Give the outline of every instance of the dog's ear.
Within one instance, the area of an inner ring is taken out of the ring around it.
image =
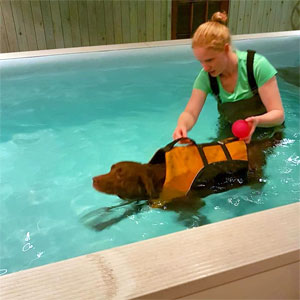
[[[152,171],[150,170],[148,170],[144,173],[140,174],[140,178],[149,198],[150,199],[154,199],[159,197],[159,193],[158,188],[154,186]]]

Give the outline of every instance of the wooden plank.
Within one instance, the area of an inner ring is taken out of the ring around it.
[[[161,19],[162,21],[161,11],[162,1],[154,1],[154,37],[153,35],[154,41],[158,41],[162,39],[161,36],[161,28],[162,24]]]
[[[98,42],[99,45],[103,45],[107,43],[106,39],[105,20],[104,4],[102,0],[98,0],[96,4],[96,10],[97,24]]]
[[[51,9],[50,5],[49,0],[44,0],[40,2],[42,17],[43,19],[45,36],[46,46],[47,49],[51,49],[56,48],[55,40],[54,35],[52,19]]]
[[[262,26],[263,18],[265,3],[267,1],[263,0],[261,0],[258,2],[257,11],[257,20],[255,28],[255,33],[261,33],[262,31]]]
[[[87,4],[87,2],[85,1],[78,1],[78,8],[79,18],[79,22],[81,33],[81,45],[84,46],[89,46],[90,44],[89,36],[88,23]]]
[[[279,6],[280,2],[281,1],[275,0],[271,0],[271,5],[269,19],[267,30],[267,32],[273,32],[276,20],[277,10]]]
[[[3,19],[4,21],[8,39],[9,52],[15,52],[19,51],[19,47],[16,32],[11,6],[10,1],[6,0],[4,0],[0,2],[0,4],[2,9]]]
[[[290,7],[288,10],[288,15],[290,15],[290,20],[289,25],[287,30],[300,30],[300,20],[299,16],[300,12],[300,1],[294,0],[293,0],[289,2]]]
[[[29,1],[23,1],[21,2],[21,6],[23,13],[23,15],[25,22],[24,22],[26,34],[28,45],[29,50],[38,50],[38,49],[35,30],[33,21],[33,17],[32,12],[31,5]]]
[[[284,1],[283,5],[282,6],[281,18],[280,19],[279,31],[283,31],[288,30],[290,21],[289,17],[291,16],[288,14],[289,6],[289,1]]]
[[[130,43],[131,39],[130,34],[131,27],[130,20],[130,3],[128,0],[124,0],[122,1],[121,2],[121,6],[122,24],[122,31],[123,43]]]
[[[172,0],[167,0],[167,40],[171,40],[171,27],[172,11]]]
[[[135,0],[131,0],[129,1],[130,5],[130,25],[131,23],[130,30],[130,41],[133,42],[138,42],[138,2]]]
[[[149,41],[153,41],[154,39],[154,11],[153,0],[147,0],[146,3],[146,40]]]
[[[242,29],[243,34],[246,34],[250,32],[251,13],[251,8],[253,4],[253,2],[251,1],[246,1],[245,8],[245,12],[243,22],[243,31]]]
[[[119,0],[114,0],[113,3],[113,17],[114,31],[114,35],[115,43],[118,44],[122,43],[123,42],[122,35],[122,29],[121,10],[121,4]]]
[[[29,50],[26,36],[26,32],[24,23],[22,10],[20,1],[18,0],[14,0],[16,1],[11,1],[11,6],[13,14],[14,21],[17,35],[18,43],[20,51],[25,51]]]
[[[73,46],[72,41],[72,33],[71,29],[70,16],[69,1],[67,0],[62,0],[64,1],[59,1],[60,11],[62,28],[64,41],[64,45],[67,49],[68,48]]]
[[[252,1],[251,12],[250,25],[249,29],[249,33],[253,33],[255,32],[255,28],[257,20],[257,8],[259,0],[254,0]]]
[[[167,0],[162,0],[161,3],[161,40],[167,40],[167,24],[168,20],[167,9]]]
[[[273,29],[273,31],[280,31],[280,28],[281,20],[284,14],[283,15],[283,10],[285,1],[277,1],[275,0],[277,8],[276,11],[275,21]]]
[[[70,19],[71,29],[72,43],[73,47],[80,47],[81,45],[81,36],[79,24],[79,19],[78,10],[77,1],[69,1]]]
[[[229,19],[228,26],[232,34],[237,34],[238,18],[239,8],[240,4],[240,0],[236,0],[234,1],[230,1],[229,14]]]
[[[140,0],[139,2],[138,0],[138,41],[141,42],[145,42],[146,40],[146,5],[144,0]]]
[[[0,51],[1,53],[5,53],[10,52],[9,49],[9,47],[7,33],[3,16],[2,12],[2,8],[0,4],[0,29],[1,33],[0,40]]]
[[[272,1],[268,0],[269,1],[265,1],[265,5],[264,8],[262,24],[261,29],[262,32],[268,32],[268,26],[270,19],[270,14],[272,5]]]
[[[238,19],[236,33],[238,34],[242,34],[243,32],[243,27],[245,11],[246,4],[246,0],[240,0],[240,3],[238,13]]]
[[[63,48],[65,47],[64,42],[62,27],[60,11],[60,9],[58,1],[54,0],[51,0],[50,2],[51,12],[53,27],[54,36],[56,47],[57,48]]]
[[[98,45],[98,38],[97,27],[96,8],[96,2],[98,1],[90,0],[88,1],[87,2],[87,6],[88,24],[89,34],[90,44],[91,46]]]
[[[36,35],[37,45],[39,50],[47,49],[45,34],[43,19],[41,10],[40,1],[38,0],[32,0],[34,1],[30,1],[31,5],[32,12],[34,23],[35,31]]]
[[[177,25],[179,21],[178,20],[178,10],[179,2],[175,1],[172,1],[172,5],[171,26],[171,39],[177,39]],[[191,3],[188,5],[191,7],[193,7],[193,4]],[[190,15],[194,15],[193,14],[190,10]],[[190,19],[192,19],[191,17]]]
[[[113,6],[111,1],[106,1],[106,0],[104,1],[105,19],[105,24],[106,34],[107,44],[114,44],[115,42],[114,33],[113,14]]]

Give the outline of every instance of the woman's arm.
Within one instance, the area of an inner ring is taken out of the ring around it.
[[[185,108],[185,109],[181,114],[178,120],[177,126],[174,131],[173,135],[173,139],[176,139],[182,137],[187,137],[187,132],[193,127],[196,122],[205,102],[207,96],[205,92],[201,90],[197,89],[193,89],[191,96]]]
[[[273,127],[279,125],[283,123],[285,117],[284,115],[284,111],[279,91],[277,83],[276,77],[274,76],[258,89],[259,94],[262,101],[267,111],[266,113],[258,116],[253,116],[246,119],[246,120],[251,127],[251,130],[248,137],[245,140],[246,144],[250,142],[252,134],[254,133],[256,127]]]

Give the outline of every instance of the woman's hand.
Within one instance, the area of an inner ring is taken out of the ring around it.
[[[181,114],[178,120],[177,125],[173,133],[173,139],[177,139],[183,137],[187,137],[187,132],[193,127],[197,120],[200,112],[201,111],[205,101],[206,97],[206,93],[201,90],[195,89],[193,89],[192,94],[188,103],[185,109]]]
[[[173,138],[174,140],[179,138],[186,137],[187,137],[187,131],[186,127],[182,126],[177,126],[174,131],[173,136]]]
[[[247,122],[250,129],[249,135],[246,137],[241,140],[244,140],[247,144],[251,142],[251,139],[254,132],[258,124],[258,117],[255,116],[249,117],[244,120]]]

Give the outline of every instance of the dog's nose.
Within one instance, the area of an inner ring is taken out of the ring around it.
[[[92,179],[94,184],[96,181],[96,177],[93,177]]]

